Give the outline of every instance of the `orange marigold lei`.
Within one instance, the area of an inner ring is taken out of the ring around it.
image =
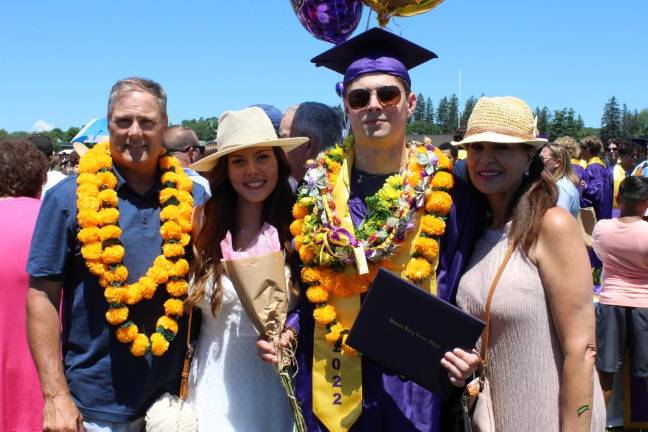
[[[116,327],[116,337],[121,343],[130,344],[130,352],[135,356],[142,356],[150,351],[153,355],[160,356],[166,352],[178,332],[177,318],[183,314],[183,301],[188,289],[187,275],[190,266],[185,258],[185,247],[190,243],[191,218],[193,205],[192,182],[174,157],[164,154],[158,160],[163,188],[159,193],[162,246],[162,254],[157,257],[147,272],[134,283],[127,283],[129,273],[123,262],[125,250],[120,240],[122,231],[119,226],[118,196],[116,191],[117,179],[112,171],[113,167],[109,143],[99,143],[80,158],[77,182],[77,218],[80,228],[77,237],[81,244],[81,253],[90,272],[98,278],[109,306],[105,316],[107,321]],[[165,284],[169,297],[164,304],[164,314],[156,322],[156,331],[149,336],[141,332],[136,324],[129,319],[129,307],[145,299],[151,299],[160,284]]]
[[[389,177],[377,193],[366,199],[368,216],[356,230],[355,236],[343,229],[333,201],[332,192],[347,152],[353,143],[351,137],[342,145],[321,153],[315,161],[309,161],[305,185],[300,188],[293,212],[294,221],[290,228],[295,240],[295,247],[304,265],[301,275],[303,281],[308,287],[306,293],[308,300],[315,305],[314,318],[318,324],[327,328],[326,339],[329,343],[342,346],[342,353],[353,354],[354,350],[345,343],[349,331],[338,322],[335,308],[327,302],[330,295],[345,297],[365,293],[380,267],[389,267],[389,257],[394,255],[408,232],[416,228],[412,222],[418,209],[425,210],[420,220],[421,232],[412,242],[413,253],[404,270],[404,277],[415,283],[420,283],[430,276],[440,248],[439,239],[445,232],[445,221],[452,207],[449,191],[454,185],[451,162],[443,152],[428,144],[414,143],[408,144],[408,163],[400,173]],[[362,246],[369,264],[369,273],[362,275],[344,269],[353,262],[353,249]]]

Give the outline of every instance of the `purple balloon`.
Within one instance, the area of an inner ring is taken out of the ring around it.
[[[319,39],[338,44],[346,40],[351,35],[358,25],[361,17],[362,9],[362,0],[291,0],[293,8],[303,26],[314,36]]]

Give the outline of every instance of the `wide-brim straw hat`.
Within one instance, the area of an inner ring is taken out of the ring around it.
[[[464,138],[458,142],[453,142],[454,145],[463,146],[470,143],[485,142],[510,144],[523,143],[532,145],[537,148],[546,143],[548,139],[538,138],[537,121],[528,105],[520,98],[505,96],[507,97],[482,97],[476,104],[469,118]]]
[[[287,152],[307,142],[308,138],[304,137],[278,138],[270,119],[261,108],[255,106],[238,111],[226,111],[219,118],[216,141],[217,145],[217,151],[189,166],[189,168],[203,172],[210,171],[217,163],[220,158],[228,154],[251,147],[281,147]]]

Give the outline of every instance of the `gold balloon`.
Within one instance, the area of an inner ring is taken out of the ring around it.
[[[386,26],[391,16],[411,16],[427,12],[443,2],[443,0],[363,0],[365,4],[377,13],[379,23],[381,27]]]

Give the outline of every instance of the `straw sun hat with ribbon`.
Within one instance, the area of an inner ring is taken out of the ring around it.
[[[529,144],[537,148],[546,143],[546,139],[538,137],[537,122],[527,104],[519,98],[505,96],[507,97],[483,97],[479,99],[472,112],[468,121],[466,132],[462,141],[454,142],[455,145],[461,146],[472,143],[483,142],[514,144],[519,143]]]
[[[296,137],[279,139],[269,118],[260,107],[251,107],[238,111],[226,111],[219,118],[216,142],[217,142],[217,151],[213,154],[190,165],[191,169],[204,172],[209,171],[217,164],[219,158],[233,152],[253,147],[281,147],[287,152],[308,141],[307,137]]]

